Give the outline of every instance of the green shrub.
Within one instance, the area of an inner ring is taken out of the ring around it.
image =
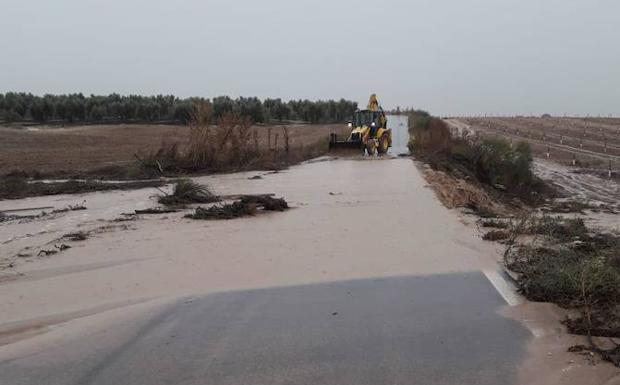
[[[414,110],[409,113],[408,117],[409,125],[409,132],[412,133],[416,130],[426,129],[428,124],[431,119],[431,115],[427,112],[423,110]]]
[[[599,255],[588,256],[567,247],[563,247],[559,249],[520,247],[517,252],[507,259],[507,267],[520,275],[518,281],[519,291],[531,300],[542,302],[553,302],[565,307],[577,307],[594,304],[601,305],[617,303],[620,299],[620,270],[610,265],[607,259]]]
[[[530,146],[526,143],[519,143],[519,145],[513,148],[506,140],[498,139],[484,139],[480,143],[474,142],[469,161],[480,181],[494,186],[501,185],[508,189],[520,189],[528,186],[532,184],[534,178],[531,168],[532,157]]]
[[[575,238],[584,238],[588,235],[588,230],[582,218],[563,218],[559,216],[554,216],[544,215],[541,217],[533,217],[524,230],[528,233],[542,235],[556,239],[560,241],[568,241],[575,240]]]

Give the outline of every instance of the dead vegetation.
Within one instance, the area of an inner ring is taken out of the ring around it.
[[[156,207],[158,208],[152,208],[139,210],[135,210],[134,213],[136,215],[145,215],[143,214],[150,215],[165,214],[178,212],[179,210],[175,209],[163,208]]]
[[[219,201],[219,198],[209,190],[207,186],[201,185],[189,179],[181,179],[176,182],[172,194],[166,194],[159,197],[157,201],[161,204],[169,206],[182,206],[187,204],[200,203],[202,204],[207,203],[211,203]]]
[[[38,256],[48,256],[53,255],[71,248],[72,247],[64,243],[59,245],[54,245],[54,249],[41,249],[37,255]]]
[[[89,233],[84,231],[78,231],[76,232],[68,233],[64,235],[61,239],[65,239],[65,240],[77,242],[78,241],[83,241],[89,238]]]
[[[480,223],[481,226],[487,228],[493,228],[504,229],[508,228],[510,225],[509,221],[494,219],[485,219],[487,220],[482,220]]]
[[[164,145],[159,149],[144,156],[136,156],[145,172],[151,175],[190,173],[204,173],[258,169],[280,169],[292,164],[324,154],[328,149],[328,138],[319,136],[311,143],[302,143],[298,145],[291,144],[291,134],[288,126],[268,127],[266,144],[262,140],[256,127],[248,117],[232,113],[224,114],[213,123],[212,105],[208,103],[199,103],[194,107],[189,124],[190,135],[187,146],[182,147],[177,144]]]
[[[289,208],[287,202],[281,198],[277,198],[267,195],[244,195],[231,203],[217,204],[206,208],[200,207],[196,208],[194,213],[186,215],[186,218],[205,220],[232,219],[247,216],[252,216],[261,211],[283,211]]]
[[[483,239],[485,240],[492,241],[499,241],[503,240],[508,239],[510,235],[507,231],[503,230],[492,230],[483,235]]]
[[[468,208],[474,212],[486,217],[493,217],[505,213],[505,209],[493,199],[485,189],[466,180],[460,179],[442,171],[430,169],[424,171],[426,182],[432,187],[440,201],[448,208]]]

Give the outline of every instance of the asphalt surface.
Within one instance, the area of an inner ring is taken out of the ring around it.
[[[183,299],[162,309],[155,315],[109,331],[110,335],[124,335],[117,343],[100,343],[101,337],[87,336],[22,357],[0,362],[0,385],[38,384],[150,384],[266,384],[356,384],[516,384],[517,367],[522,360],[529,333],[520,324],[499,315],[498,310],[506,304],[481,272],[423,276],[357,280],[311,285],[219,293],[199,298]]]

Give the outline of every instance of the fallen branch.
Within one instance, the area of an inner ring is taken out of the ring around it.
[[[157,208],[149,208],[151,209],[135,210],[135,214],[159,214],[174,213],[179,211],[175,209]]]
[[[79,231],[77,232],[69,233],[64,235],[61,239],[66,239],[70,241],[83,241],[87,239],[89,235],[87,232]]]
[[[5,213],[17,212],[30,211],[46,210],[55,208],[52,206],[45,206],[43,207],[36,207],[28,208],[14,209],[4,210],[0,211],[0,214]]]
[[[231,219],[247,216],[254,216],[259,210],[272,211],[283,211],[289,208],[287,202],[281,198],[275,198],[265,195],[260,196],[254,195],[241,195],[240,199],[228,204],[216,205],[206,208],[198,207],[193,214],[186,215],[186,218],[206,220]]]
[[[39,256],[43,255],[42,254],[46,256],[53,255],[58,253],[58,250],[50,249],[49,250],[41,249],[37,255]]]

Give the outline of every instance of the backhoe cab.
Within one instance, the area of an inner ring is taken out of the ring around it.
[[[351,131],[349,137],[344,141],[338,141],[336,134],[331,134],[330,143],[330,149],[344,148],[355,149],[359,149],[366,152],[370,155],[378,154],[385,154],[392,145],[392,134],[391,130],[387,128],[387,119],[385,114],[378,102],[376,95],[374,93],[370,98],[367,109],[356,111],[351,122],[348,124]]]

